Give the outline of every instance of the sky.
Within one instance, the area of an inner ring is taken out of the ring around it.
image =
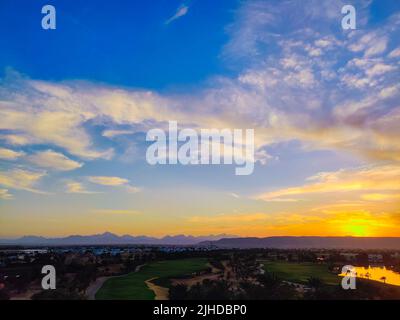
[[[0,237],[18,237],[24,235],[57,236],[111,232],[122,234],[157,236],[182,234],[199,235],[221,234],[243,236],[311,235],[330,236],[399,236],[400,208],[400,2],[396,0],[327,1],[311,0],[252,1],[222,0],[86,1],[79,4],[67,0],[41,1],[1,0],[0,9]],[[235,176],[234,165],[150,165],[146,160],[146,133],[153,128],[164,128],[169,121],[177,121],[180,128],[255,129],[255,167],[252,175]],[[56,30],[45,30],[41,28],[42,6],[52,4],[56,9]],[[357,30],[342,30],[343,4],[351,4],[356,8]]]

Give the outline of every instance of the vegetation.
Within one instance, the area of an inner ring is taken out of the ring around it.
[[[9,300],[10,298],[9,294],[5,291],[7,290],[0,290],[0,300]]]
[[[181,284],[174,286],[170,289],[170,299],[173,300],[228,300],[232,299],[233,295],[230,289],[229,283],[223,280],[215,281],[208,280],[204,280],[201,284],[197,283],[189,288]]]
[[[156,293],[158,297],[182,300],[210,299],[235,300],[283,300],[292,299],[321,300],[350,299],[354,300],[377,299],[400,299],[400,286],[389,285],[394,281],[382,274],[378,281],[357,278],[357,290],[343,290],[339,273],[343,265],[350,264],[361,266],[368,266],[372,259],[379,259],[381,265],[385,265],[387,269],[400,272],[400,259],[398,253],[391,251],[377,251],[355,250],[351,251],[329,250],[318,252],[311,250],[258,249],[238,250],[233,249],[196,251],[192,248],[120,247],[94,247],[89,250],[84,250],[80,247],[72,247],[68,249],[53,249],[44,253],[29,253],[22,251],[17,255],[11,251],[0,252],[0,300],[25,297],[35,299],[67,300],[92,298],[102,280],[94,281],[102,277],[111,277],[96,294],[96,299],[154,299]],[[53,264],[57,271],[57,290],[52,290],[40,292],[41,271],[42,265]],[[135,272],[138,265],[145,265],[139,272]]]
[[[135,273],[131,273],[125,276],[112,278],[105,282],[101,289],[96,293],[96,299],[104,300],[113,299],[123,299],[152,300],[155,296],[153,291],[148,288],[145,282],[147,280],[155,278],[171,278],[189,274],[200,271],[206,268],[207,259],[201,258],[194,258],[192,259],[184,259],[155,262],[145,266],[139,271]]]
[[[64,289],[57,289],[55,290],[44,290],[38,293],[33,295],[31,299],[34,300],[82,300],[83,298],[82,296],[74,292]]]
[[[341,280],[337,275],[329,271],[328,267],[324,264],[306,263],[295,263],[276,261],[278,262],[263,262],[264,268],[266,271],[274,274],[283,280],[291,282],[303,284],[307,285],[311,283],[315,285],[317,281],[330,285],[338,285]]]
[[[170,299],[173,300],[286,300],[298,298],[298,294],[292,286],[282,282],[273,275],[269,274],[258,276],[255,281],[244,281],[237,284],[224,280],[213,281],[209,280],[205,280],[190,287],[180,284],[173,286],[170,290]]]

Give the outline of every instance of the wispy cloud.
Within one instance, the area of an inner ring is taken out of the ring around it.
[[[395,200],[400,201],[400,193],[396,194],[397,193],[391,194],[393,193],[366,193],[368,194],[363,194],[361,197],[361,199],[369,201],[382,201]]]
[[[39,190],[35,187],[38,182],[47,174],[43,171],[33,171],[22,169],[16,168],[18,169],[13,169],[8,171],[0,172],[0,185],[13,189],[22,190],[28,191],[36,193],[45,193]]]
[[[74,181],[70,181],[66,183],[66,191],[67,193],[78,194],[95,194],[99,192],[97,192],[87,190],[85,186],[82,183]]]
[[[228,193],[228,195],[237,199],[241,198],[240,197],[237,193],[230,192],[232,193]]]
[[[15,160],[24,155],[25,154],[24,152],[16,151],[10,149],[4,148],[0,148],[0,159],[9,160]]]
[[[9,193],[8,189],[0,189],[0,199],[7,200],[13,199],[13,196]]]
[[[84,164],[70,159],[64,155],[60,153],[56,152],[52,150],[45,150],[47,151],[38,152],[27,157],[27,160],[33,164],[38,165],[36,166],[46,168],[53,169],[59,171],[68,171],[76,169],[82,167]]]
[[[267,160],[273,156],[261,151],[270,146],[295,141],[301,144],[303,151],[328,150],[357,156],[368,164],[383,160],[389,165],[351,169],[318,175],[311,180],[261,194],[259,198],[269,202],[270,207],[281,206],[302,206],[313,196],[321,198],[337,193],[354,205],[356,200],[367,202],[394,202],[398,198],[389,196],[398,192],[400,153],[400,117],[398,76],[399,64],[400,15],[395,13],[374,29],[363,22],[369,1],[362,1],[358,12],[359,30],[349,33],[338,30],[342,1],[325,1],[311,0],[306,7],[301,1],[252,1],[243,3],[230,30],[231,39],[224,50],[228,55],[245,59],[238,67],[238,76],[218,77],[203,87],[183,94],[111,87],[96,83],[39,81],[20,76],[6,77],[0,84],[0,139],[6,143],[1,156],[20,160],[20,156],[10,151],[16,146],[28,148],[37,145],[46,145],[61,151],[59,156],[52,155],[52,167],[72,168],[98,159],[113,160],[114,153],[124,149],[123,136],[155,126],[162,127],[169,119],[177,120],[180,124],[198,128],[255,128],[257,154]],[[118,188],[130,192],[138,192],[137,188],[125,177],[94,176],[87,178],[82,177],[67,185],[67,192],[93,194],[85,186]],[[42,176],[20,179],[11,168],[10,172],[0,174],[0,184],[7,188],[33,190]],[[258,221],[265,217],[264,216],[217,216],[213,221],[222,224],[226,221]],[[172,22],[188,13],[189,5],[182,5],[166,23]],[[99,121],[102,125],[101,132],[90,126]],[[73,160],[63,156],[62,151],[77,159]],[[198,216],[197,221],[213,220]],[[291,20],[283,12],[292,12]],[[379,208],[371,211],[371,215],[380,212]],[[43,166],[42,161],[36,161],[35,166]]]
[[[92,176],[87,179],[92,183],[104,186],[113,187],[124,187],[127,192],[132,193],[136,193],[142,190],[138,187],[131,185],[129,180],[128,179],[112,176]]]
[[[120,186],[129,183],[129,180],[123,178],[110,176],[90,176],[92,177],[88,177],[88,180],[93,183],[102,185],[107,186]]]
[[[101,134],[105,137],[110,138],[116,137],[114,136],[129,135],[133,134],[136,132],[133,130],[122,130],[108,129],[110,130],[106,130]]]
[[[400,57],[400,47],[397,48],[390,52],[389,57],[390,58],[395,58]]]
[[[194,216],[189,218],[188,220],[193,223],[238,223],[236,222],[245,223],[254,222],[266,220],[268,219],[268,214],[264,213],[252,213],[250,214],[225,214],[210,216]]]
[[[111,215],[137,215],[141,214],[141,212],[134,210],[130,210],[112,209],[95,209],[91,211],[93,212],[92,213],[98,214]]]
[[[258,196],[258,199],[269,201],[279,199],[285,199],[285,197],[301,196],[343,192],[348,193],[353,192],[362,193],[373,190],[386,191],[400,191],[400,166],[387,165],[385,166],[364,167],[356,169],[348,169],[331,172],[323,172],[306,179],[311,182],[298,187],[292,187],[265,193]]]
[[[167,24],[167,25],[176,20],[184,16],[188,13],[189,9],[189,6],[187,5],[181,5],[177,10],[175,14],[166,21],[165,24]]]

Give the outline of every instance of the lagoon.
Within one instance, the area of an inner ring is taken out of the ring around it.
[[[393,285],[400,286],[400,273],[398,273],[388,269],[384,266],[369,266],[367,267],[355,267],[356,277],[359,278],[371,280]],[[338,276],[345,276],[345,274],[341,274]]]

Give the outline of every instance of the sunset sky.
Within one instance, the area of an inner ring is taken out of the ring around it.
[[[224,234],[243,236],[305,235],[336,236],[400,236],[400,33],[400,0],[334,1],[330,0],[252,1],[225,0],[83,1],[41,1],[1,0],[0,9],[0,238],[26,235],[57,236],[111,232],[118,234],[158,236],[181,234],[201,235]],[[146,161],[146,132],[153,128],[164,127],[168,121],[177,121],[180,128],[254,128],[256,149],[254,174],[236,177],[233,165],[186,166],[178,165],[149,165]],[[57,10],[57,30],[41,29],[41,7],[51,2]],[[353,4],[357,11],[357,30],[343,30],[341,9],[344,4]]]

